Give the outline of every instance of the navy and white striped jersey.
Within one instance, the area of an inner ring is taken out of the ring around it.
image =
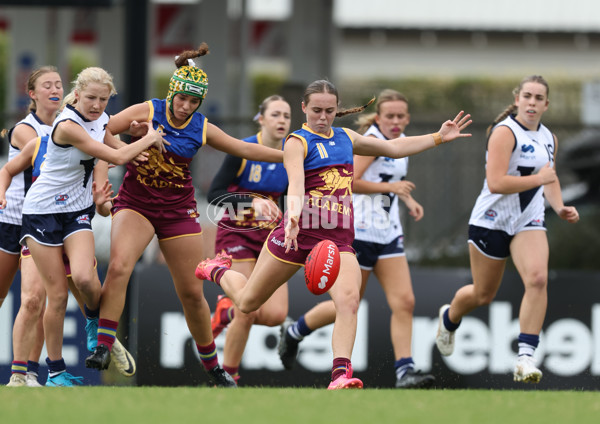
[[[100,143],[104,143],[105,130],[109,117],[105,112],[98,120],[90,121],[85,118],[76,110],[71,105],[67,105],[61,114],[56,118],[47,148],[46,159],[41,173],[27,193],[23,209],[23,214],[42,214],[76,212],[89,208],[93,204],[92,185],[92,179],[93,169],[97,159],[85,153],[73,146],[55,144],[52,139],[56,126],[61,122],[68,120],[73,121],[85,129],[89,136]]]
[[[400,218],[398,196],[393,193],[373,193],[369,194],[353,194],[354,209],[355,239],[363,241],[387,244],[403,234]],[[408,157],[396,159],[380,156],[375,158],[360,178],[372,182],[394,182],[403,180],[407,176],[408,162]],[[367,136],[372,135],[380,139],[387,139],[380,131],[377,125],[373,124],[363,135]],[[406,136],[402,133],[401,137]]]
[[[9,187],[6,192],[7,205],[5,209],[0,209],[0,222],[17,225],[21,225],[22,221],[22,209],[25,196],[32,183],[31,167],[14,176]],[[8,159],[9,161],[20,153],[20,150],[12,145],[11,140],[14,129],[19,125],[27,125],[33,128],[39,137],[47,136],[51,133],[52,126],[47,125],[39,119],[35,112],[30,112],[25,118],[17,123],[10,131],[8,135],[9,147]]]
[[[485,179],[482,191],[477,199],[468,224],[495,230],[501,230],[511,235],[517,234],[524,226],[544,226],[544,202],[542,186],[518,193],[506,194],[491,193]],[[507,174],[514,176],[526,176],[538,173],[541,168],[548,163],[554,167],[555,141],[552,132],[541,123],[536,131],[531,131],[522,126],[512,115],[494,126],[494,130],[499,126],[508,126],[515,136],[515,145],[509,163]]]

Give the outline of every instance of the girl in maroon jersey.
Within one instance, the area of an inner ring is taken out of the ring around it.
[[[192,59],[208,53],[208,46],[204,43],[196,50],[183,52],[174,60],[177,68],[172,77],[166,99],[154,99],[131,106],[111,118],[107,127],[114,135],[128,131],[135,136],[141,123],[149,122],[169,143],[165,152],[150,148],[148,161],[141,164],[127,164],[127,170],[111,211],[112,216],[110,261],[102,291],[97,349],[86,360],[86,366],[102,370],[108,367],[119,320],[123,311],[129,279],[138,260],[155,235],[172,277],[176,292],[180,300],[188,327],[195,342],[202,364],[213,384],[224,387],[236,387],[235,381],[219,365],[210,323],[210,309],[204,295],[202,285],[198,285],[193,275],[194,268],[202,257],[203,243],[190,168],[191,162],[202,146],[207,145],[230,154],[254,160],[282,162],[282,151],[235,139],[212,124],[198,110],[207,92],[208,80],[203,70],[196,66]]]
[[[331,382],[327,389],[362,388],[362,381],[352,377],[351,356],[355,338],[361,281],[359,266],[351,245],[354,237],[352,202],[353,153],[369,156],[380,155],[397,158],[418,153],[454,139],[471,136],[460,132],[471,123],[469,115],[458,114],[454,120],[445,122],[437,133],[427,135],[392,139],[386,142],[361,135],[349,129],[332,127],[335,117],[361,111],[364,107],[342,111],[338,110],[339,99],[337,89],[330,81],[318,80],[309,85],[305,92],[302,105],[307,121],[300,130],[294,132],[285,140],[284,161],[289,181],[286,216],[284,220],[270,235],[249,279],[229,269],[231,262],[228,256],[219,254],[215,259],[208,259],[197,265],[196,276],[201,279],[208,279],[220,285],[241,311],[247,313],[259,308],[281,284],[288,280],[303,264],[312,247],[325,238],[334,241],[342,254],[338,279],[329,292],[335,304],[336,314],[332,340],[333,362]]]

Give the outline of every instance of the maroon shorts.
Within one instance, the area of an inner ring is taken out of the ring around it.
[[[224,250],[232,257],[234,261],[240,261],[257,260],[266,239],[270,232],[270,230],[261,229],[263,230],[236,232],[219,226],[216,233],[215,252],[219,252]]]
[[[197,211],[195,200],[185,207],[165,210],[150,210],[120,201],[118,195],[114,200],[114,204],[111,213],[113,217],[123,210],[130,210],[138,214],[151,223],[159,240],[166,240],[183,236],[194,235],[198,235],[202,233],[199,215]]]
[[[67,277],[71,277],[71,272],[69,259],[67,255],[63,252],[63,262],[65,269],[65,273]],[[21,259],[24,258],[31,257],[31,254],[29,250],[26,246],[23,246],[21,250]],[[94,258],[94,269],[98,268],[97,267],[97,260],[95,256]]]
[[[304,266],[306,258],[314,246],[322,240],[307,236],[303,236],[301,232],[297,237],[298,243],[298,249],[296,252],[292,247],[288,253],[285,252],[286,248],[284,247],[285,231],[282,226],[278,226],[270,233],[265,245],[270,254],[280,261],[296,265]],[[336,243],[340,253],[345,253],[356,254],[355,250],[349,245],[340,245]]]

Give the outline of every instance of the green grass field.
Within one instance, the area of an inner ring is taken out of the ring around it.
[[[83,422],[106,423],[221,423],[303,423],[363,423],[367,424],[390,423],[542,423],[547,424],[570,423],[598,423],[600,419],[600,392],[550,391],[434,390],[418,390],[404,391],[389,389],[352,390],[329,392],[323,389],[266,388],[213,389],[209,388],[119,387],[45,388],[12,388],[0,387],[0,423],[78,423]]]

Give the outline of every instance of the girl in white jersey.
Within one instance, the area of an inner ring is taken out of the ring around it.
[[[435,377],[415,371],[411,351],[412,316],[415,303],[408,264],[405,256],[402,225],[400,221],[399,198],[405,203],[410,215],[418,222],[423,216],[423,208],[410,194],[415,185],[406,179],[409,157],[397,158],[354,155],[354,180],[353,191],[355,239],[352,246],[356,250],[362,278],[361,297],[364,293],[370,273],[374,271],[385,293],[392,312],[390,325],[395,361],[396,388],[422,388],[432,386]],[[376,103],[376,113],[358,118],[359,133],[384,140],[388,140],[404,136],[404,131],[410,120],[408,101],[405,96],[395,90],[387,89],[381,92]],[[290,369],[296,359],[299,341],[314,331],[335,321],[335,307],[332,300],[318,304],[295,322],[287,321],[283,324],[278,351],[284,367]]]
[[[0,209],[0,307],[7,294],[19,266],[21,270],[21,310],[25,313],[42,308],[43,304],[39,299],[44,296],[37,290],[42,285],[34,263],[29,259],[19,260],[21,248],[19,243],[21,231],[23,201],[26,193],[31,184],[31,167],[15,175],[6,192],[5,196],[8,202],[5,208]],[[43,66],[31,72],[25,87],[30,100],[28,114],[8,132],[9,150],[9,161],[15,158],[35,138],[49,135],[50,131],[63,97],[63,88],[61,78],[54,66]],[[33,325],[20,325],[25,315],[21,313],[17,315],[13,337],[13,349],[20,350],[23,338],[29,338],[32,348],[28,349],[18,367],[20,381],[14,382],[12,376],[9,384],[39,386],[37,379],[39,366],[38,361],[44,342],[41,324],[35,327],[35,314],[32,312]],[[37,331],[31,331],[32,326]]]
[[[519,316],[520,326],[518,357],[514,371],[514,380],[529,383],[538,383],[542,376],[533,359],[546,312],[549,250],[544,221],[544,197],[560,218],[574,224],[580,219],[575,207],[564,205],[559,181],[555,171],[557,139],[541,122],[541,117],[548,107],[549,86],[543,77],[535,75],[524,78],[514,92],[514,103],[498,116],[488,131],[489,136],[486,157],[486,177],[483,188],[476,202],[469,223],[469,250],[473,283],[458,290],[451,303],[440,308],[436,343],[441,355],[451,355],[454,348],[454,334],[464,316],[476,308],[491,303],[496,294],[501,282],[507,258],[511,256],[514,264],[524,283],[525,289]]]
[[[92,193],[92,171],[97,158],[116,164],[124,164],[131,159],[144,160],[143,151],[154,145],[162,149],[162,137],[150,127],[146,136],[129,145],[121,142],[106,131],[108,116],[104,111],[110,97],[116,92],[110,75],[100,68],[86,68],[78,76],[73,90],[65,100],[66,106],[54,122],[48,143],[46,158],[42,172],[27,193],[23,207],[23,218],[21,243],[28,247],[44,283],[48,300],[44,318],[44,331],[48,356],[46,360],[49,370],[46,386],[70,386],[81,383],[81,378],[68,374],[62,355],[63,328],[68,292],[68,285],[62,260],[63,248],[69,259],[73,283],[78,289],[85,304],[87,317],[98,316],[100,289],[94,266],[94,241],[90,223],[94,212],[94,203]]]
[[[25,146],[28,142],[39,136],[49,135],[54,120],[61,103],[63,91],[61,79],[55,67],[45,66],[32,72],[28,78],[26,88],[30,101],[27,116],[16,124],[8,133],[9,149],[8,160],[14,158]],[[23,200],[31,182],[23,172],[15,176],[6,193],[6,197],[9,201],[6,208],[0,210],[0,307],[7,294],[19,266],[19,258],[21,247],[19,243]],[[7,132],[3,129],[2,136]]]

